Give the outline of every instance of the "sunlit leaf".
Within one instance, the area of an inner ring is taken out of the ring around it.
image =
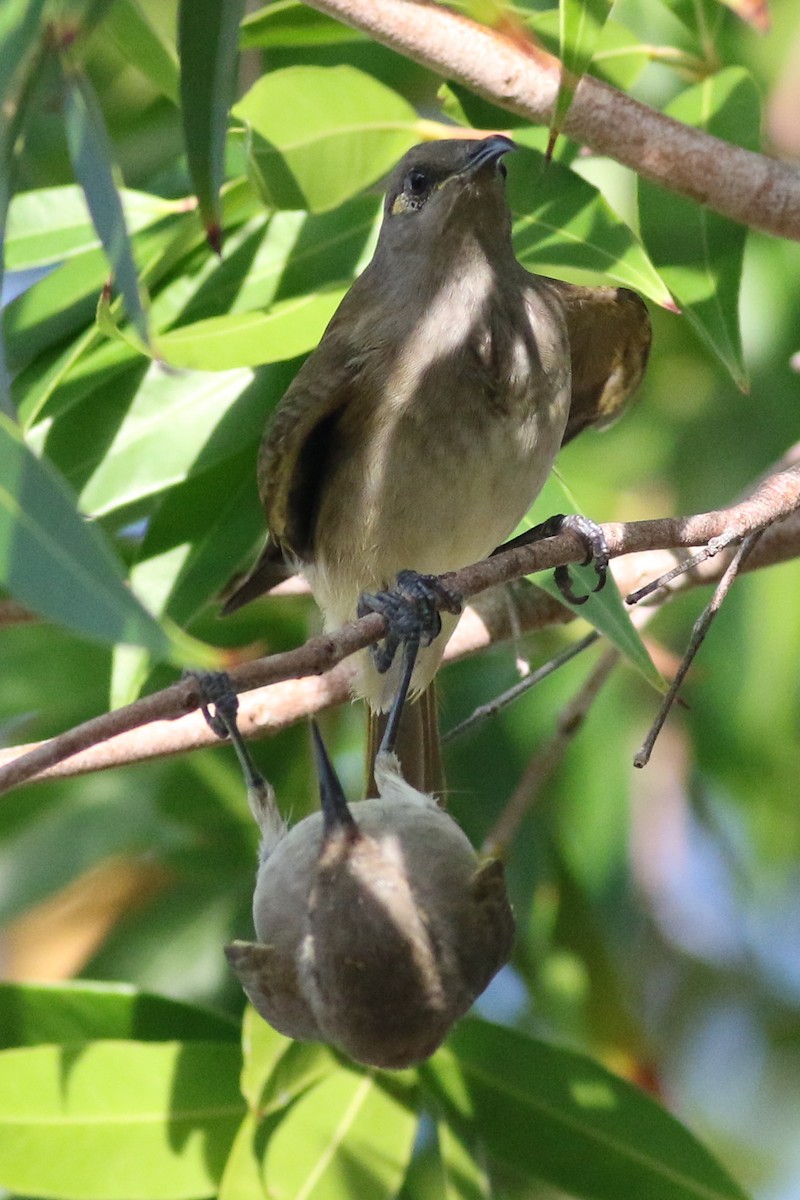
[[[268,1142],[264,1166],[264,1184],[270,1195],[323,1200],[347,1200],[355,1195],[368,1197],[372,1200],[389,1200],[396,1195],[409,1163],[417,1122],[416,1113],[381,1086],[374,1073],[360,1073],[342,1067],[299,1099],[280,1122]]]
[[[742,351],[738,308],[746,228],[705,207],[639,179],[639,208],[642,234],[648,251],[693,328],[728,370],[739,387],[747,389],[748,379]],[[682,93],[666,110],[678,120],[753,150],[759,147],[760,101],[753,79],[742,68],[729,68]],[[681,226],[681,238],[672,235],[677,221]]]
[[[243,21],[241,31],[241,48],[299,47],[329,45],[367,40],[365,34],[310,8],[299,0],[274,0],[268,6],[248,14]]]
[[[569,272],[591,272],[629,287],[662,304],[670,302],[669,292],[633,232],[613,211],[596,188],[567,167],[557,162],[546,163],[543,155],[526,148],[509,157],[508,198],[514,217],[514,244],[518,258],[529,270],[542,273],[551,267]]]
[[[551,139],[557,134],[562,125],[578,83],[590,64],[612,5],[612,0],[559,0],[559,56],[563,69],[551,125]]]
[[[129,1200],[133,1196],[174,1200],[214,1194],[233,1139],[246,1110],[237,1085],[241,1053],[236,1044],[216,1042],[158,1043],[99,1041],[60,1046],[48,1045],[0,1052],[0,1185],[23,1194],[79,1200]]]
[[[326,326],[344,296],[346,289],[339,288],[317,293],[312,291],[306,295],[274,305],[269,312],[234,314],[212,318],[179,328],[158,338],[158,348],[164,359],[173,365],[199,371],[227,371],[236,368],[284,361],[308,352],[317,345]]]
[[[244,0],[182,0],[179,7],[178,38],[181,69],[180,82],[181,108],[190,174],[199,203],[201,215],[211,246],[217,250],[221,244],[221,220],[220,191],[223,181],[228,112],[234,94],[239,25],[245,8]]]
[[[320,212],[342,203],[379,179],[420,138],[415,110],[403,98],[367,74],[349,66],[330,67],[298,66],[275,71],[262,77],[234,108],[234,114],[251,128],[251,164],[253,176],[268,206],[276,208],[303,209]]]
[[[650,1200],[745,1200],[743,1192],[687,1129],[644,1093],[582,1055],[538,1041],[511,1030],[473,1019],[462,1022],[450,1037],[448,1051],[440,1052],[421,1072],[454,1120],[476,1122],[489,1155],[530,1180],[542,1181],[571,1196],[593,1200],[619,1200],[620,1196],[646,1196]]]
[[[85,198],[81,190],[74,186],[59,186],[18,193],[11,202],[7,230],[6,266],[13,271],[61,262],[83,251],[100,245],[100,239],[91,222]],[[120,196],[128,229],[131,233],[146,227],[175,210],[175,204],[154,195],[122,189]]]

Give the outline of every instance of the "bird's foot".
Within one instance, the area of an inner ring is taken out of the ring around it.
[[[555,536],[565,530],[570,530],[577,535],[586,548],[586,556],[581,565],[593,564],[598,581],[592,591],[599,592],[604,586],[608,575],[609,553],[605,537],[600,526],[588,518],[575,514],[557,514],[499,547],[494,553],[521,545],[525,545]],[[577,595],[573,589],[573,582],[569,567],[565,565],[556,568],[554,572],[555,581],[565,599],[573,604],[582,604],[588,599],[588,595]]]
[[[420,574],[410,569],[399,572],[392,590],[373,594],[364,593],[359,600],[356,614],[360,617],[376,611],[385,617],[387,632],[383,642],[372,647],[372,655],[377,671],[383,675],[389,670],[400,646],[413,647],[414,657],[420,646],[429,646],[441,630],[440,608],[454,614],[460,614],[463,599],[436,576]]]

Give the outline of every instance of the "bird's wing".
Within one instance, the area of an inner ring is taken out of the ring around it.
[[[603,428],[614,422],[630,404],[644,373],[650,350],[652,334],[648,311],[644,302],[636,293],[625,288],[605,287],[584,287],[553,279],[548,281],[560,299],[565,313],[571,350],[572,376],[572,397],[568,420],[562,444],[566,443],[587,427]]]

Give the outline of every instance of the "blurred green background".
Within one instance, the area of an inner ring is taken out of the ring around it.
[[[631,760],[655,713],[659,698],[631,668],[620,666],[509,850],[507,872],[520,928],[514,959],[480,1003],[481,1013],[585,1050],[655,1089],[760,1200],[794,1200],[800,1169],[800,812],[798,563],[740,579],[725,604],[646,770],[635,772]],[[115,979],[238,1014],[244,1002],[220,949],[232,936],[248,937],[257,839],[234,757],[223,747],[166,761],[25,787],[0,801],[0,959],[7,979]],[[206,580],[171,611],[196,637],[223,647],[278,650],[300,644],[319,624],[310,599],[289,597],[260,602],[222,624],[212,597],[228,571],[245,563],[260,534],[254,457],[262,419],[302,359],[230,371],[230,397],[215,419],[207,465],[169,480],[167,464],[154,484],[124,496],[125,470],[149,445],[112,457],[125,414],[149,382],[151,407],[170,406],[174,383],[121,343],[98,338],[60,378],[31,424],[32,443],[60,469],[129,564],[140,563],[140,592],[154,604],[171,559],[216,521],[217,549],[194,565]],[[582,436],[562,454],[557,467],[584,511],[603,522],[710,510],[730,503],[799,438],[800,383],[790,361],[800,348],[800,246],[750,231],[746,239],[739,305],[748,391],[742,391],[685,318],[651,304],[655,346],[638,405],[611,432]],[[253,193],[230,222],[223,260],[216,262],[199,235],[170,273],[154,276],[152,312],[175,326],[228,311],[257,309],[310,286],[347,277],[368,254],[379,188],[346,201],[347,225],[336,208],[299,234],[287,218],[284,238],[308,237],[311,268],[291,262],[271,281],[269,223]],[[0,629],[0,733],[7,744],[51,736],[133,694],[175,675],[46,623]],[[761,35],[713,2],[698,7],[714,25],[679,21],[683,6],[621,0],[612,14],[633,40],[748,70],[762,102],[762,147],[785,158],[800,158],[800,11],[795,0],[773,0],[771,33]],[[172,200],[190,193],[178,108],[130,58],[111,15],[82,48],[126,186]],[[583,655],[509,709],[447,748],[451,810],[479,845],[597,654]],[[351,64],[395,91],[426,118],[439,120],[438,78],[358,36],[295,35],[256,13],[245,25],[239,95],[266,69]],[[105,266],[77,256],[83,275],[53,285],[52,318],[45,318],[41,282],[7,309],[9,356],[22,409],[91,328]],[[537,666],[585,631],[579,621],[447,668],[440,679],[445,729],[516,680],[520,654]],[[54,78],[44,72],[15,190],[73,184]],[[285,810],[297,817],[317,805],[305,727],[253,747]],[[362,713],[352,705],[326,715],[322,727],[350,796],[362,787]],[[636,178],[614,163],[582,155],[572,163],[636,229]],[[667,54],[640,55],[632,93],[661,108],[692,83]],[[661,656],[680,656],[705,595],[694,591],[669,605],[647,634]],[[685,233],[683,208],[665,201],[659,208],[660,240],[679,245]],[[175,4],[142,0],[148,19],[174,46]],[[462,99],[471,119],[492,129],[512,124],[500,111]],[[339,259],[313,251],[327,220],[338,233]],[[229,179],[243,169],[245,140],[235,132],[228,147]],[[509,1178],[503,1195],[533,1195]]]

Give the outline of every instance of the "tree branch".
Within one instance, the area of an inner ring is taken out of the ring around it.
[[[800,240],[800,171],[796,166],[732,145],[660,113],[588,75],[579,82],[563,130],[570,138],[635,170],[640,176],[701,203],[736,221],[776,235]],[[358,29],[448,79],[455,80],[489,100],[538,124],[550,124],[562,72],[558,60],[533,44],[516,41],[427,0],[305,0],[308,5]]]
[[[201,698],[195,681],[190,678],[118,710],[93,719],[35,747],[15,747],[0,754],[0,792],[48,772],[70,759],[59,775],[91,771],[214,744],[215,739],[197,712]],[[661,575],[674,561],[670,548],[697,547],[720,538],[720,546],[760,529],[767,529],[745,564],[749,570],[800,556],[800,464],[761,480],[750,497],[729,508],[688,517],[604,525],[604,530],[612,557],[630,556],[614,573],[626,593],[646,578]],[[384,636],[384,618],[372,613],[330,635],[316,636],[299,648],[246,663],[229,672],[236,692],[262,689],[243,709],[240,725],[244,736],[266,736],[322,708],[346,700],[352,667],[343,660]],[[570,620],[578,614],[534,588],[515,588],[511,607],[507,595],[488,594],[466,611],[446,651],[449,662],[524,631]],[[448,586],[468,598],[535,572],[584,559],[584,548],[571,531],[543,541],[509,550],[444,576]],[[676,581],[670,591],[718,579],[730,558],[723,551]]]

